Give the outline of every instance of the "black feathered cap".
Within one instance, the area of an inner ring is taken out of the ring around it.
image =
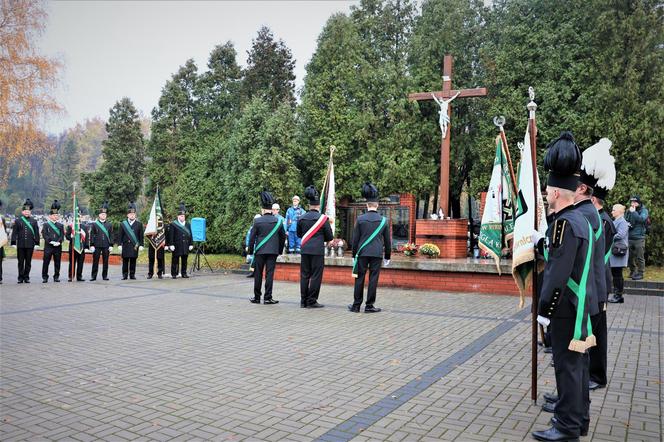
[[[550,186],[575,191],[579,181],[579,172],[582,161],[581,151],[577,145],[571,132],[565,131],[560,134],[559,138],[550,143],[547,147],[547,151],[544,160],[544,167],[545,171],[549,172],[547,183]]]
[[[27,199],[26,199],[23,205],[23,210],[32,210],[34,206],[31,200],[29,198]]]
[[[135,203],[131,202],[130,202],[128,206],[128,210],[127,213],[136,213],[136,207]]]
[[[264,190],[260,192],[261,205],[263,209],[272,209],[272,206],[275,202],[275,200],[271,194],[271,193],[264,189]]]
[[[310,185],[305,189],[304,196],[309,200],[309,204],[315,206],[320,205],[320,197],[318,192],[314,186]]]
[[[361,192],[362,196],[366,199],[367,202],[377,202],[378,200],[378,191],[376,187],[371,183],[367,182],[363,184]]]
[[[179,204],[178,215],[185,215],[186,213],[186,208],[184,202],[182,202]]]
[[[99,210],[99,213],[108,213],[109,206],[107,201],[104,201],[101,206]]]
[[[60,202],[59,204],[58,200],[54,200],[51,206],[50,214],[58,214],[59,211],[61,207]]]

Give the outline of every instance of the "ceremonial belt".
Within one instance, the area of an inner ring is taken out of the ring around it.
[[[178,223],[180,222],[174,222],[173,225],[174,225],[178,228],[190,238],[192,237],[192,235],[187,228],[182,226]]]
[[[357,278],[358,276],[356,272],[356,267],[358,260],[360,251],[373,240],[386,224],[386,218],[383,216],[381,222],[377,228],[365,241],[359,248],[355,254],[355,257],[353,263],[352,272],[353,278]]]
[[[321,228],[328,219],[329,218],[327,215],[323,214],[310,229],[306,232],[301,241],[301,246],[304,246]]]
[[[60,230],[57,227],[51,220],[48,220],[47,223],[54,231],[59,237],[61,234]]]
[[[280,223],[278,219],[277,222],[275,226],[269,234],[255,247],[250,266],[250,271],[254,271],[253,263],[254,261],[255,256],[257,252],[274,234],[278,231]]]
[[[21,216],[21,219],[30,230],[32,233],[34,237],[35,233],[34,229],[29,221],[23,216]]]
[[[103,232],[106,236],[109,243],[111,243],[110,235],[104,225],[98,220],[96,220],[95,223]]]
[[[592,227],[588,222],[590,239],[580,283],[577,283],[570,277],[567,282],[567,287],[577,296],[578,301],[573,339],[578,341],[581,340],[583,317],[585,306],[587,281],[590,268],[592,253],[592,249],[594,245]],[[592,336],[592,327],[590,319],[590,315],[587,316],[587,326],[588,336]]]
[[[138,240],[133,230],[129,224],[126,220],[122,222],[122,225],[125,230],[134,244],[135,249],[139,245]]]

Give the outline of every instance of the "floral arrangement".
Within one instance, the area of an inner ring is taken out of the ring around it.
[[[340,238],[335,238],[327,243],[327,246],[330,248],[334,248],[343,247],[345,246],[345,242]]]
[[[419,250],[421,254],[425,255],[431,258],[437,258],[440,254],[440,249],[435,244],[427,243],[420,246]]]
[[[405,256],[414,256],[417,254],[418,250],[418,246],[414,243],[405,243],[401,248],[401,249]]]

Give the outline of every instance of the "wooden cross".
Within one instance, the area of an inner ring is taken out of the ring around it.
[[[452,89],[452,73],[453,57],[445,54],[443,62],[443,91],[413,93],[408,95],[409,101],[422,101],[433,100],[433,95],[439,99],[448,100],[453,97],[457,96],[457,98],[482,97],[487,95],[487,88],[464,89],[458,90]],[[446,128],[446,134],[442,135],[439,192],[439,202],[438,207],[443,209],[445,216],[450,216],[449,197],[449,179],[450,157],[450,125],[448,124]],[[447,115],[451,117],[451,104],[447,103]]]

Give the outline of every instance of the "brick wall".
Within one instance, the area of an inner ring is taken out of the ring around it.
[[[431,243],[437,245],[441,252],[440,258],[465,258],[467,255],[467,245],[468,219],[434,220],[418,219],[416,225],[416,242],[419,246],[425,243]]]

